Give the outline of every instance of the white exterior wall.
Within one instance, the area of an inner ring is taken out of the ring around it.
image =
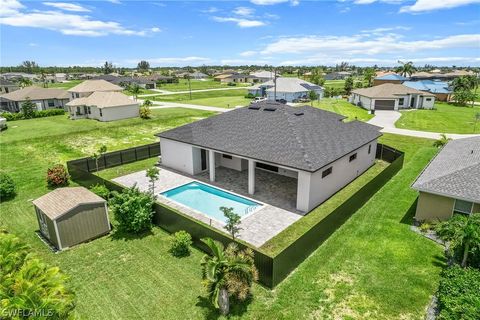
[[[369,110],[372,110],[374,105],[374,100],[367,97],[356,94],[351,94],[349,101],[353,104],[356,105],[360,102],[362,108]]]
[[[220,154],[218,159],[219,160],[215,162],[220,166],[227,168],[228,168],[239,171],[243,171],[247,169],[248,167],[248,160],[239,158],[234,156],[230,159],[225,158]]]
[[[427,97],[423,97],[422,104],[422,108],[427,109],[433,109],[435,101],[435,97],[425,96]],[[429,99],[430,99],[430,101],[426,100]]]
[[[201,149],[196,148],[195,152],[193,147],[191,145],[167,139],[161,137],[160,141],[161,153],[161,160],[162,164],[173,169],[193,175],[198,168],[194,169],[194,164],[195,162],[199,163],[201,161],[194,161],[194,154],[195,153],[195,159],[199,159],[199,150]]]
[[[309,212],[348,184],[374,164],[375,160],[376,149],[377,141],[372,142],[354,151],[313,173],[300,171],[298,176],[297,197],[297,209],[305,212]],[[332,166],[332,173],[322,179],[322,172]],[[351,162],[349,160],[350,155],[357,153],[357,158]],[[371,152],[368,154],[369,145],[371,145]]]
[[[114,107],[102,108],[102,116],[98,118],[98,120],[103,121],[112,121],[130,118],[138,117],[139,115],[139,105],[135,103],[131,105]]]
[[[292,102],[295,100],[303,98],[308,98],[308,92],[285,92],[277,91],[276,94],[276,98],[277,100],[282,99],[286,100],[288,102]],[[275,96],[273,91],[267,91],[266,93],[267,99],[273,101]],[[315,91],[319,97],[319,99],[323,99],[323,90],[315,90]]]

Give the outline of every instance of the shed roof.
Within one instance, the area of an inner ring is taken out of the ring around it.
[[[387,99],[395,99],[402,95],[413,94],[419,94],[425,96],[435,96],[427,91],[422,91],[400,84],[386,83],[368,88],[364,88],[353,90],[352,93],[371,98],[380,99],[382,98]]]
[[[470,201],[480,203],[480,136],[449,141],[432,161],[427,166],[412,185],[412,188],[421,191],[435,193]]]
[[[76,92],[80,93],[84,92],[107,91],[121,91],[124,89],[123,88],[119,86],[102,79],[98,79],[100,80],[86,80],[76,86],[75,86],[68,90],[70,92]]]
[[[31,100],[37,100],[60,99],[69,99],[69,95],[67,91],[62,89],[50,88],[43,88],[35,86],[28,87],[7,93],[0,96],[2,98],[13,101],[24,101],[28,98]]]
[[[37,207],[52,220],[56,219],[82,204],[99,203],[105,203],[105,200],[94,193],[83,187],[67,187],[65,188],[58,188],[34,200],[33,204]]]

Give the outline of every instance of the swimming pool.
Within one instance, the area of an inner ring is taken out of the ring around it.
[[[221,207],[233,208],[233,211],[243,217],[257,209],[262,205],[258,203],[234,194],[197,182],[192,182],[169,190],[160,194],[167,198],[189,207],[219,221],[225,222],[226,220],[220,208]]]

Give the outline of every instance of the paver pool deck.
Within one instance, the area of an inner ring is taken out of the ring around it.
[[[258,169],[257,176],[257,187],[260,191],[254,195],[246,195],[246,187],[242,193],[243,183],[242,174],[229,169],[217,168],[217,174],[219,181],[212,183],[206,180],[205,175],[191,176],[161,166],[159,178],[155,185],[154,193],[157,197],[157,201],[205,223],[225,233],[225,223],[211,218],[204,214],[169,199],[161,195],[163,192],[194,181],[198,181],[256,201],[262,203],[261,208],[242,218],[240,226],[242,230],[238,233],[239,238],[255,246],[259,247],[293,223],[301,218],[301,214],[293,209],[291,202],[292,185],[286,178],[278,183],[271,184],[271,179],[276,179],[276,175],[263,172]],[[141,191],[148,191],[150,186],[145,170],[133,173],[112,180],[126,187],[132,187],[135,183]],[[278,200],[273,203],[266,203],[272,196]],[[270,183],[271,188],[267,188]]]

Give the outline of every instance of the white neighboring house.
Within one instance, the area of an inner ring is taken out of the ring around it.
[[[0,98],[1,109],[7,110],[11,112],[21,112],[22,104],[28,99],[36,105],[37,111],[52,109],[65,109],[65,106],[69,99],[69,95],[66,90],[53,88],[43,88],[34,86],[30,86],[1,95]]]
[[[408,87],[402,84],[385,83],[383,84],[367,88],[356,89],[352,91],[348,100],[353,104],[369,110],[395,110],[411,108],[418,109],[432,109],[435,101],[435,95],[431,93]]]
[[[275,73],[271,71],[267,71],[263,70],[264,71],[258,71],[250,73],[251,76],[255,77],[255,82],[259,82],[262,83],[271,80],[275,78]]]
[[[248,194],[256,193],[256,170],[263,170],[275,175],[284,175],[297,180],[296,209],[302,212],[307,213],[344,187],[374,164],[378,137],[381,137],[380,128],[360,121],[343,122],[345,117],[337,114],[308,106],[294,107],[274,102],[265,101],[256,103],[182,126],[157,134],[160,139],[162,165],[192,175],[208,172],[211,182],[216,180],[216,167],[224,167],[232,170],[248,172]]]
[[[87,97],[75,99],[67,103],[71,119],[84,119],[82,118],[95,119],[101,121],[113,121],[123,119],[138,117],[139,115],[139,104],[130,99],[129,97],[120,92],[104,92],[101,91],[93,93]]]
[[[322,99],[324,94],[324,88],[304,80],[298,78],[280,77],[275,80],[271,80],[248,89],[248,92],[255,96],[259,96],[266,97],[268,101],[283,100],[287,102],[296,102],[299,100],[308,98],[310,91],[314,91],[317,95],[318,99]]]

